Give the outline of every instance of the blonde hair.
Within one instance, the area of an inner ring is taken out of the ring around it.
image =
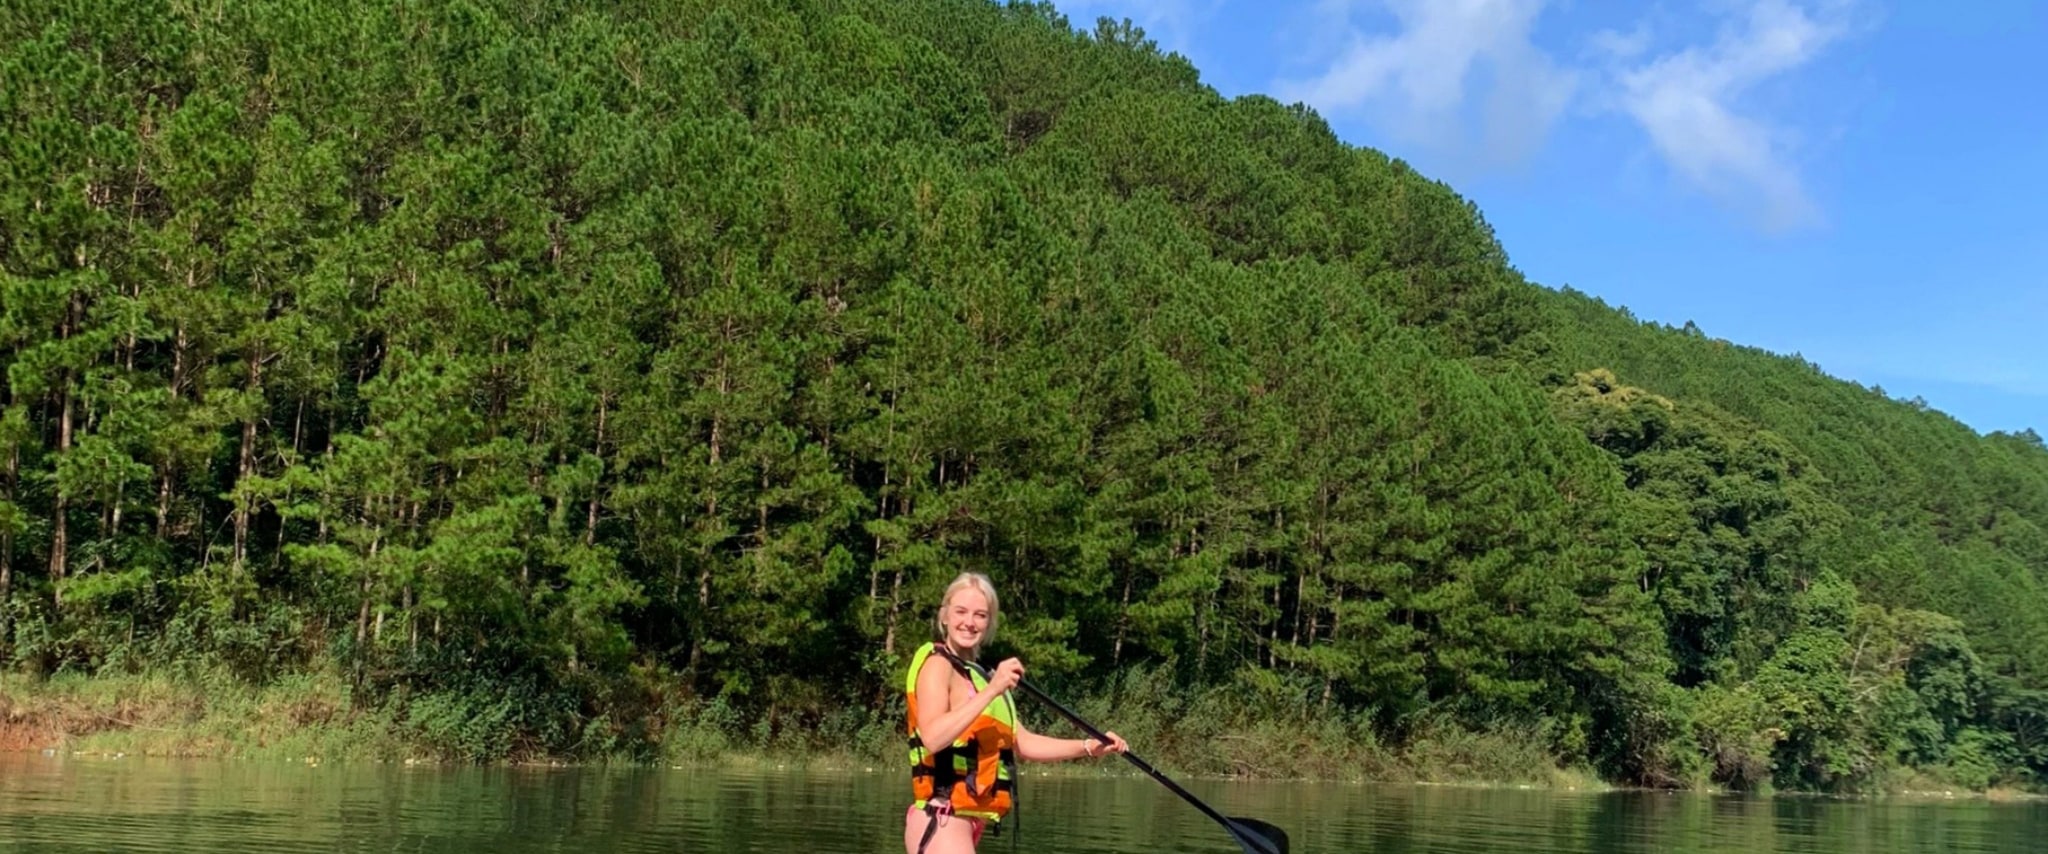
[[[989,612],[989,622],[979,645],[968,652],[977,653],[994,638],[1000,621],[998,596],[990,579],[985,574],[974,572],[962,572],[946,587],[938,605],[933,624],[938,641],[943,644],[946,638],[944,616],[952,598],[962,590],[973,589],[981,593],[987,600]]]

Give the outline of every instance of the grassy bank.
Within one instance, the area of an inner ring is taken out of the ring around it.
[[[0,675],[0,750],[40,750],[145,756],[358,761],[795,764],[854,769],[889,767],[902,751],[896,711],[852,709],[808,721],[744,714],[722,702],[678,700],[657,711],[642,743],[616,743],[607,751],[560,755],[525,748],[518,734],[464,732],[490,723],[490,716],[423,699],[369,701],[354,696],[345,677],[313,672],[258,686],[224,676],[123,675],[35,677]],[[1561,769],[1532,732],[1477,733],[1448,727],[1427,729],[1400,747],[1382,744],[1363,729],[1335,720],[1308,726],[1174,704],[1125,702],[1113,709],[1104,697],[1077,700],[1077,711],[1122,733],[1159,767],[1187,775],[1549,786],[1584,789],[1603,785],[1589,772]],[[1055,773],[1123,773],[1125,765],[1045,765],[1033,770]],[[1026,706],[1026,720],[1049,734],[1067,734],[1065,726]]]
[[[346,681],[315,675],[292,676],[264,686],[253,686],[228,678],[181,678],[159,675],[103,677],[60,676],[40,679],[11,675],[0,676],[0,750],[44,750],[178,757],[386,759],[406,757],[411,752],[402,727],[386,710],[360,707],[352,702]]]
[[[747,715],[720,701],[672,700],[630,729],[646,734],[642,740],[597,739],[611,749],[563,754],[536,750],[486,709],[454,707],[441,698],[359,698],[339,673],[306,673],[258,686],[223,675],[0,676],[0,751],[46,751],[103,755],[360,762],[644,764],[802,767],[864,771],[891,769],[902,751],[896,710],[849,709],[821,716]],[[1422,725],[1402,744],[1386,744],[1364,723],[1337,718],[1289,720],[1255,715],[1246,704],[1216,692],[1189,697],[1168,690],[1113,702],[1103,695],[1078,698],[1076,711],[1127,736],[1152,763],[1177,775],[1265,779],[1298,779],[1539,788],[1582,791],[1612,788],[1588,769],[1561,766],[1539,731],[1511,728],[1480,732],[1448,725]],[[1975,790],[1937,772],[1900,768],[1866,794],[2019,799],[2037,795],[2008,785]],[[1135,774],[1121,762],[1033,766],[1032,774]],[[1026,722],[1051,735],[1068,733],[1051,715],[1025,706]],[[592,725],[620,729],[616,721],[595,720]]]

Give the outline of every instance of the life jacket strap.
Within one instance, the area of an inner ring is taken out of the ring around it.
[[[924,807],[924,811],[928,817],[927,827],[922,836],[917,849],[917,854],[925,854],[927,847],[935,835],[936,830],[939,825],[940,814],[949,815],[953,814],[950,802],[934,803],[927,801]]]

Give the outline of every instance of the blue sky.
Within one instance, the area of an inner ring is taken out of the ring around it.
[[[2034,0],[1648,0],[1055,0],[1078,28],[1101,16],[1132,19],[1165,49],[1185,55],[1225,96],[1260,93],[1312,105],[1347,142],[1382,149],[1449,183],[1481,206],[1518,268],[1536,282],[1585,290],[1650,321],[1697,324],[1711,336],[1808,358],[1833,375],[1926,402],[1981,431],[2048,428],[2048,47],[2048,4]]]

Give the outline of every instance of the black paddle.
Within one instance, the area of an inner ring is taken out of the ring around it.
[[[1121,756],[1224,827],[1247,854],[1288,854],[1288,840],[1284,830],[1269,823],[1249,818],[1224,816],[1132,752],[1126,751]],[[1105,733],[1029,682],[1020,680],[1019,685],[1029,694],[1051,707],[1077,727],[1105,745],[1110,741]],[[971,665],[954,655],[941,644],[934,648],[947,658],[964,667]]]

